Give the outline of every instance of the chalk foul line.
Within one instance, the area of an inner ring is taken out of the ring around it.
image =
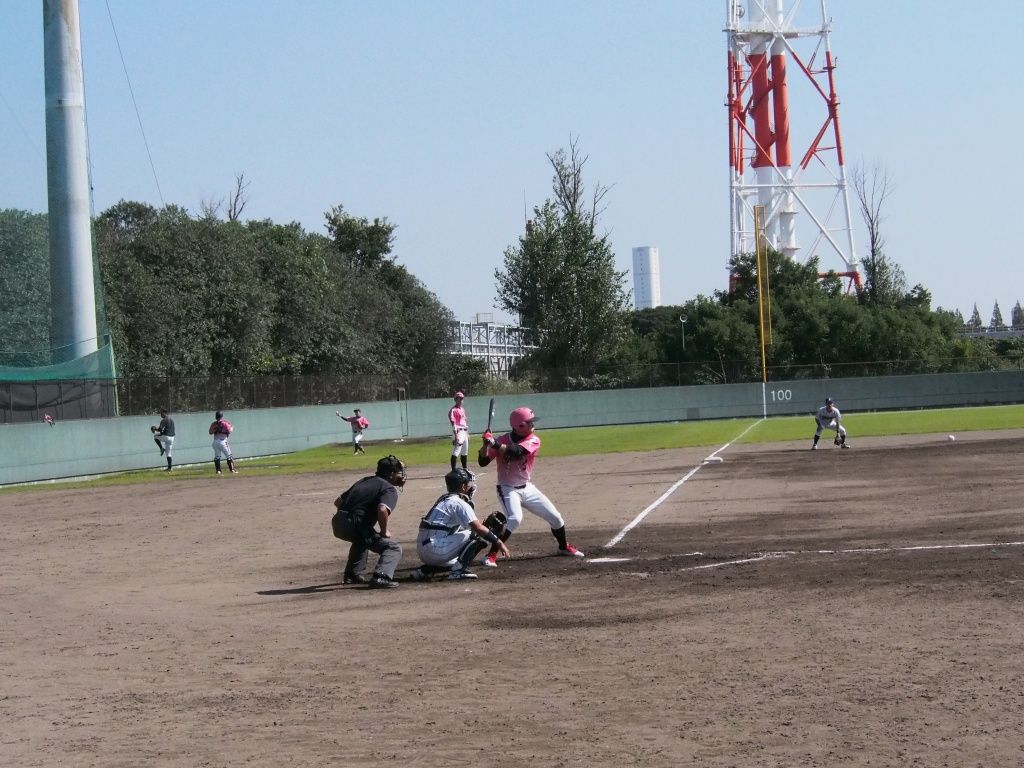
[[[629,532],[643,521],[646,517],[666,500],[679,488],[697,473],[706,463],[722,461],[718,454],[725,450],[765,419],[761,419],[752,423],[737,436],[714,451],[699,464],[694,467],[685,475],[677,481],[665,492],[643,510],[614,537],[604,547],[610,548],[618,544]]]

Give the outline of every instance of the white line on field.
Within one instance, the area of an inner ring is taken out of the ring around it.
[[[613,547],[618,543],[651,512],[659,506],[704,466],[704,462],[716,460],[719,453],[725,450],[763,420],[761,419],[752,423],[737,436],[716,450],[704,459],[702,463],[695,466],[685,475],[675,483],[664,493],[642,511],[614,537],[606,544],[605,548]]]
[[[692,571],[724,567],[773,559],[783,559],[793,556],[809,555],[879,554],[894,552],[928,551],[982,548],[1024,547],[1024,541],[1005,542],[971,543],[903,546],[897,547],[854,548],[835,550],[792,550],[767,552],[747,557],[687,567],[678,569],[682,571]],[[627,562],[636,558],[623,557],[617,558],[589,558],[586,563],[612,563]],[[703,552],[692,552],[679,555],[670,555],[670,557],[679,557],[702,556]]]

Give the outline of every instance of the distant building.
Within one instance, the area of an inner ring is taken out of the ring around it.
[[[660,267],[658,247],[645,246],[632,248],[633,269],[634,305],[636,310],[661,306]]]
[[[497,379],[508,379],[511,368],[514,363],[536,348],[523,342],[525,328],[492,322],[492,314],[477,314],[473,322],[469,323],[455,321],[451,323],[451,339],[448,351],[453,354],[460,354],[486,361],[489,377]]]

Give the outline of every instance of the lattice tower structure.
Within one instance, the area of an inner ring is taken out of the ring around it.
[[[460,354],[486,361],[489,377],[497,379],[508,379],[514,363],[536,348],[523,342],[527,329],[517,326],[487,322],[461,322],[455,321],[451,323],[452,339],[449,350],[453,354]]]
[[[771,247],[792,258],[800,252],[819,257],[822,269],[834,270],[859,289],[861,283],[859,261],[856,254],[835,83],[836,61],[830,46],[831,21],[824,0],[816,0],[811,8],[802,8],[801,0],[765,0],[727,0],[728,93],[727,97],[730,188],[730,255],[755,252],[753,209],[759,204],[766,210],[765,235]],[[800,233],[810,245],[801,245],[798,239],[798,219]],[[803,150],[794,155],[794,146]]]

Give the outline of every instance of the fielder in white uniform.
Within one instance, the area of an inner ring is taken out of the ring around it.
[[[447,492],[439,498],[420,522],[417,537],[417,553],[424,565],[411,572],[410,577],[413,581],[422,581],[438,573],[447,572],[449,580],[477,579],[468,567],[477,555],[491,544],[498,546],[500,554],[507,560],[509,551],[496,532],[489,529],[476,518],[472,498],[476,489],[473,476],[467,469],[455,468],[445,476]]]
[[[815,415],[816,429],[813,439],[812,450],[816,450],[823,430],[828,429],[836,433],[834,443],[842,448],[849,448],[846,439],[847,433],[845,428],[841,423],[841,413],[835,406],[834,401],[831,397],[827,397],[823,406],[819,408]]]
[[[499,504],[507,519],[506,528],[500,539],[506,542],[522,521],[524,508],[540,517],[549,525],[558,545],[558,554],[581,558],[585,555],[567,541],[564,520],[554,505],[531,481],[535,460],[541,445],[540,437],[533,431],[537,418],[530,408],[520,407],[513,410],[510,415],[511,432],[496,439],[489,433],[484,434],[484,442],[478,452],[478,464],[485,467],[494,459],[497,463],[497,492]],[[481,562],[486,567],[496,567],[498,547],[493,546]]]
[[[451,470],[456,469],[457,458],[461,456],[461,464],[463,469],[467,469],[469,437],[467,414],[463,407],[464,393],[458,390],[454,395],[454,405],[449,409],[448,416],[453,435],[451,457]]]

